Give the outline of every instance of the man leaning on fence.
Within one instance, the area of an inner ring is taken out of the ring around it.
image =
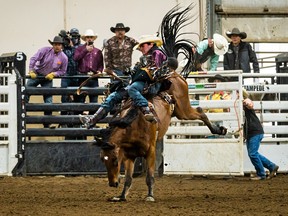
[[[251,162],[255,168],[256,172],[256,176],[249,178],[252,180],[263,180],[272,178],[276,175],[279,168],[279,166],[274,163],[261,154],[259,152],[260,145],[262,140],[264,136],[264,130],[262,125],[254,110],[254,103],[248,97],[247,91],[243,90],[243,97],[245,98],[243,101],[243,107],[245,115],[245,121],[243,130],[246,141],[247,152]],[[269,169],[269,174],[267,178],[264,168]]]
[[[59,77],[65,74],[67,67],[68,63],[68,59],[66,55],[62,52],[63,44],[63,39],[59,36],[55,36],[53,41],[48,40],[52,47],[44,47],[38,50],[36,54],[31,57],[29,67],[29,72],[30,78],[27,82],[27,87],[36,87],[39,85],[42,87],[51,88],[53,85],[52,81],[54,77]],[[46,103],[52,103],[52,95],[43,95],[44,101]],[[44,111],[44,115],[51,115],[53,111]],[[49,127],[49,123],[43,123],[44,127],[47,128]],[[26,98],[26,103],[28,103],[30,98],[28,95]]]

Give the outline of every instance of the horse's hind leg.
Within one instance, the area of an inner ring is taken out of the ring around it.
[[[201,107],[197,107],[196,109],[199,114],[200,118],[199,119],[203,121],[205,124],[210,130],[212,134],[214,134],[225,135],[227,132],[227,128],[226,128],[222,126],[220,126],[220,127],[211,123],[207,116],[204,112]]]

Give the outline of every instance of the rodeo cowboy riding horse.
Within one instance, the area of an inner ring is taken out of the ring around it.
[[[123,189],[121,195],[117,197],[113,197],[110,201],[125,201],[129,190],[132,184],[132,177],[134,168],[134,164],[136,157],[144,157],[146,160],[146,183],[148,187],[148,193],[146,201],[154,201],[153,189],[156,154],[156,141],[161,140],[168,129],[170,122],[172,116],[185,120],[199,120],[203,121],[213,134],[226,135],[227,129],[222,126],[220,127],[212,124],[199,106],[197,109],[191,108],[188,92],[188,85],[184,77],[187,77],[189,65],[184,66],[183,77],[175,71],[178,65],[177,57],[179,53],[184,54],[187,59],[193,59],[193,54],[191,51],[192,42],[182,39],[177,42],[178,32],[187,23],[185,22],[191,18],[186,14],[192,9],[190,5],[182,11],[176,6],[166,14],[162,21],[161,28],[161,35],[163,42],[163,51],[168,57],[167,61],[159,67],[155,67],[155,62],[151,61],[152,58],[148,57],[142,59],[141,63],[132,70],[132,76],[140,71],[142,75],[148,76],[154,83],[149,82],[150,86],[155,86],[155,83],[161,83],[158,93],[156,87],[156,96],[147,97],[154,107],[150,111],[154,114],[152,120],[156,119],[158,121],[148,121],[146,113],[135,108],[129,101],[125,102],[120,111],[120,122],[124,119],[128,119],[129,124],[111,124],[113,121],[109,123],[110,128],[102,129],[101,137],[96,137],[96,145],[101,146],[101,159],[105,164],[107,170],[109,185],[113,187],[119,186],[120,167],[123,162],[125,173],[125,180]],[[124,97],[120,94],[121,92],[128,97],[127,89],[123,88],[120,92],[112,93],[113,97],[109,96],[92,118],[88,117],[80,116],[80,120],[88,127],[92,126],[101,119],[105,117],[110,110],[116,103],[120,103]],[[160,46],[160,40],[151,40],[156,46]],[[193,63],[188,61],[187,65]],[[127,116],[132,116],[132,118],[127,118]],[[135,105],[135,97],[133,101]],[[104,106],[105,103],[108,107]]]

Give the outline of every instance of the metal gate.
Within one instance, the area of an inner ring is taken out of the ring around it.
[[[62,111],[73,112],[94,111],[101,105],[97,103],[65,103],[57,102],[57,97],[64,95],[71,95],[75,94],[77,87],[65,88],[55,87],[51,88],[25,87],[25,64],[26,56],[22,53],[23,58],[21,67],[17,67],[13,62],[17,61],[17,55],[19,58],[19,53],[5,54],[0,57],[1,65],[1,76],[14,77],[18,82],[9,81],[11,85],[6,88],[1,88],[1,92],[8,89],[17,96],[13,103],[5,104],[5,108],[9,108],[9,114],[11,114],[10,124],[3,130],[13,133],[8,145],[6,140],[0,142],[0,145],[6,145],[5,156],[9,145],[15,151],[10,153],[14,158],[14,163],[5,171],[15,176],[38,175],[72,175],[95,174],[106,174],[106,169],[99,156],[100,148],[95,145],[94,136],[100,133],[101,128],[94,128],[89,130],[81,127],[78,115],[61,115],[58,113]],[[53,96],[54,103],[50,104],[46,104],[41,101],[25,103],[25,95],[31,95],[32,97],[41,97],[48,94]],[[83,88],[89,95],[102,95],[106,88],[100,87],[95,89]],[[136,158],[135,171],[137,175],[142,172],[142,158]],[[43,128],[43,123],[54,124],[55,128]],[[52,115],[48,116],[43,115],[43,111],[53,111]],[[68,125],[77,125],[72,127],[58,127],[65,124]],[[105,126],[109,117],[100,122]],[[7,118],[1,117],[1,121],[7,122]],[[11,113],[11,108],[15,108],[15,113]],[[3,75],[3,71],[8,73]],[[14,84],[14,89],[10,87]],[[1,112],[5,112],[1,107]],[[10,92],[6,94],[10,96]],[[6,174],[3,170],[2,174]],[[64,77],[69,79],[70,77]]]
[[[12,170],[21,158],[19,158],[18,151],[18,147],[17,143],[21,142],[21,125],[17,122],[21,117],[18,107],[20,106],[20,100],[21,84],[22,80],[19,78],[22,77],[23,68],[25,68],[26,60],[26,55],[21,52],[16,52],[12,53],[2,54],[0,58],[0,102],[1,106],[0,111],[1,112],[0,119],[0,158],[1,162],[0,175],[12,175]]]
[[[229,83],[225,82],[217,83],[193,83],[189,84],[189,93],[198,95],[201,100],[196,100],[194,96],[191,100],[191,106],[195,108],[199,106],[205,110],[212,109],[224,109],[230,111],[219,113],[207,113],[208,118],[215,124],[222,125],[228,128],[229,133],[225,136],[216,136],[212,135],[207,126],[198,120],[190,121],[184,121],[173,119],[172,123],[167,132],[164,141],[164,174],[179,174],[214,175],[243,175],[243,138],[241,133],[236,137],[232,135],[243,123],[241,116],[243,112],[242,103],[242,76],[239,76],[239,82]],[[215,91],[227,91],[231,92],[231,99],[227,100],[202,100],[200,95],[207,95]],[[209,76],[214,76],[218,72],[209,72]],[[221,75],[225,76],[225,74],[232,72],[221,71]],[[238,76],[242,71],[238,71],[233,73]],[[241,99],[237,100],[237,90]]]

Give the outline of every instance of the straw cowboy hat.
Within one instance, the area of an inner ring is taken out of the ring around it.
[[[62,37],[58,36],[55,36],[53,40],[54,41],[52,41],[48,39],[48,41],[52,46],[54,43],[63,44],[63,41]]]
[[[141,44],[148,43],[152,43],[156,44],[157,47],[159,47],[163,44],[162,40],[158,37],[154,35],[142,35],[139,40],[139,44],[135,45],[133,49],[134,50],[139,49],[141,45]]]
[[[226,32],[227,37],[231,38],[232,35],[239,35],[241,39],[245,39],[247,36],[248,35],[244,32],[239,32],[241,31],[237,28],[233,28],[231,32],[229,31]]]
[[[87,36],[92,36],[94,41],[98,36],[96,33],[95,35],[92,29],[87,29],[83,35],[81,35],[81,39],[85,41]]]
[[[219,34],[216,33],[213,35],[214,49],[215,54],[220,55],[224,55],[228,50],[229,43],[228,42],[226,39],[226,38]]]
[[[129,32],[130,28],[131,27],[125,27],[123,23],[117,23],[115,27],[111,27],[110,29],[114,34],[116,30],[124,30],[125,32]]]
[[[222,82],[226,82],[227,80],[227,79],[219,74],[217,74],[213,77],[208,78],[208,82],[214,82],[216,79],[221,81]]]

